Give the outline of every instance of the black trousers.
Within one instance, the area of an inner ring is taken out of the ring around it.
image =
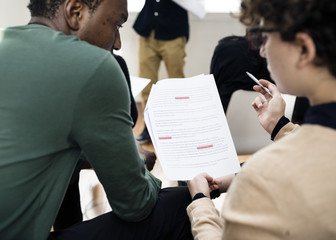
[[[138,222],[127,222],[120,219],[112,212],[107,213],[90,220],[78,223],[70,227],[63,230],[57,230],[51,233],[48,240],[74,240],[78,239],[83,240],[117,239],[126,240],[131,239],[142,240],[162,240],[169,239],[173,240],[180,239],[193,239],[191,232],[191,226],[186,211],[187,206],[191,203],[191,198],[187,187],[174,187],[170,188],[165,188],[160,190],[157,202],[152,212],[145,220]]]

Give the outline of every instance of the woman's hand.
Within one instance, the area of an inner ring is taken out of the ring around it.
[[[219,191],[220,193],[224,193],[227,192],[228,189],[235,176],[235,174],[231,174],[229,175],[217,178],[216,181],[221,182],[221,184],[219,186]]]
[[[205,173],[201,173],[188,182],[188,186],[191,197],[194,198],[194,196],[198,193],[202,193],[206,196],[210,198],[210,192],[219,188],[221,181],[219,180],[215,180],[209,175]]]
[[[286,104],[279,91],[277,87],[273,84],[266,80],[261,79],[259,82],[264,86],[268,88],[274,97],[272,97],[263,89],[260,86],[256,85],[252,88],[256,91],[262,94],[266,98],[264,99],[261,97],[257,97],[252,104],[253,108],[255,109],[257,113],[258,119],[262,127],[271,135],[273,130],[278,122],[282,116],[284,116]]]

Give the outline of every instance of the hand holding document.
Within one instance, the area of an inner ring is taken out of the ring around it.
[[[202,19],[205,17],[206,13],[205,7],[204,7],[200,1],[201,0],[171,0],[174,2],[179,5],[186,10],[190,12],[199,18]]]
[[[170,180],[189,180],[198,174],[204,172],[209,174],[214,178],[238,172],[240,168],[239,162],[232,139],[224,112],[220,100],[216,85],[212,75],[202,75],[191,78],[173,79],[160,80],[157,84],[153,85],[149,97],[145,110],[145,121],[155,149],[165,174]]]

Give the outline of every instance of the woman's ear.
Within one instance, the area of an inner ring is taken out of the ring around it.
[[[297,44],[300,49],[300,55],[298,65],[301,68],[309,64],[313,63],[314,60],[316,56],[316,47],[313,40],[310,35],[309,35],[306,33],[300,32],[302,33],[297,33],[295,38]]]
[[[75,31],[79,29],[81,19],[83,18],[83,10],[84,10],[83,6],[84,6],[81,0],[66,0],[64,6],[64,16],[67,23],[70,29],[75,30]]]

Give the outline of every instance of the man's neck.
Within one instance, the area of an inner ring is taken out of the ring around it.
[[[38,17],[34,16],[36,17],[31,17],[31,18],[28,24],[34,24],[43,25],[48,27],[54,30],[62,32],[65,34],[71,34],[68,32],[68,28],[65,26],[67,25],[63,23],[56,18],[54,19],[50,19],[43,17]]]

